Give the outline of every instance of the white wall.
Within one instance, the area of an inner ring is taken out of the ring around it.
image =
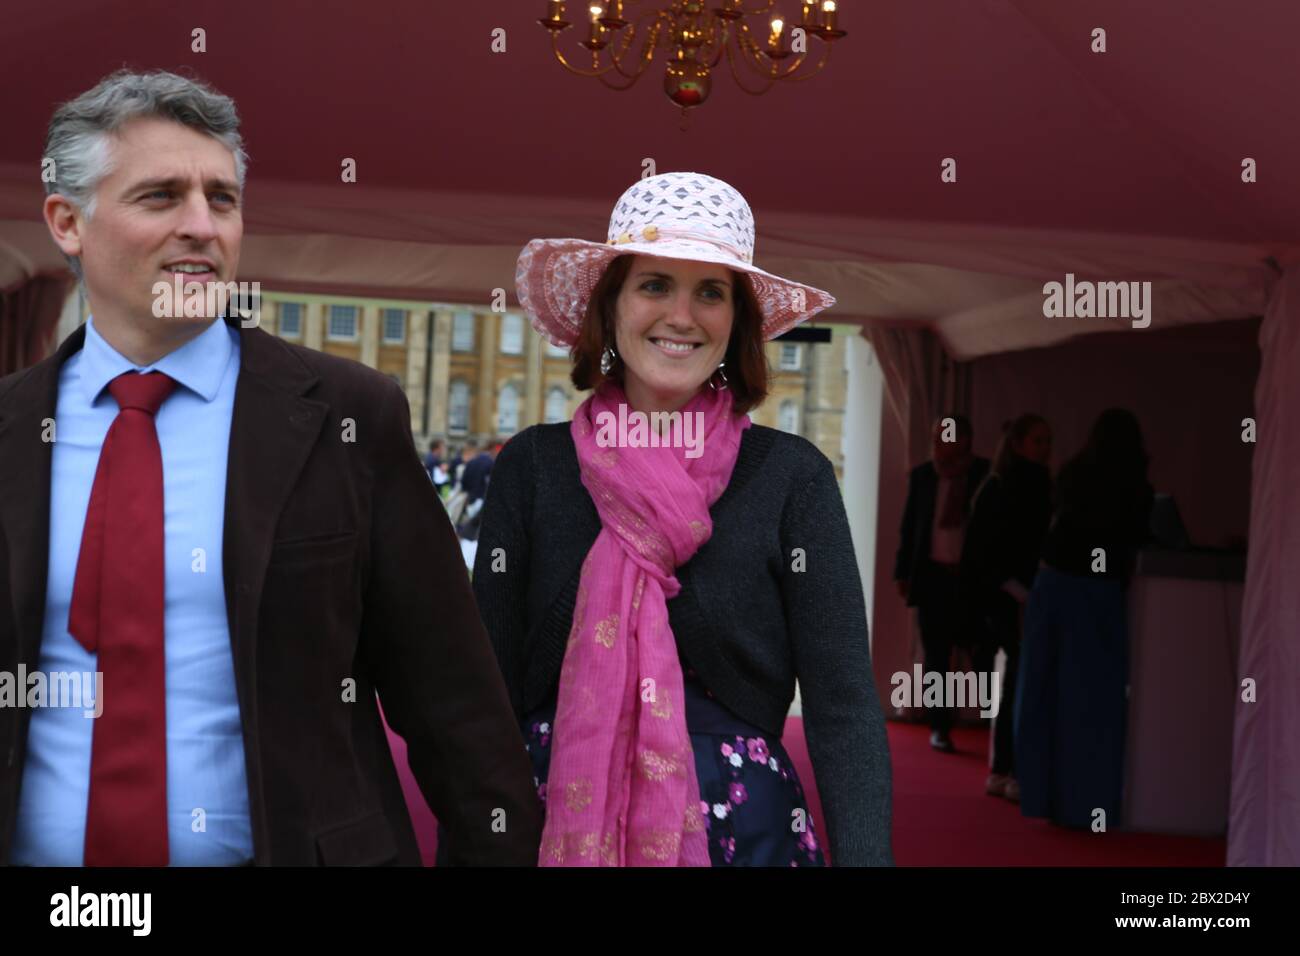
[[[877,545],[881,436],[884,395],[883,373],[870,343],[855,330],[843,333],[847,336],[846,360],[848,379],[843,438],[844,465],[843,490],[845,504],[858,562],[869,622],[873,621],[875,572]]]
[[[843,467],[842,492],[865,599],[868,630],[874,645],[873,610],[881,436],[884,395],[883,374],[869,342],[860,335],[857,328],[832,327],[832,334],[846,338],[845,358],[847,382],[842,438]],[[802,716],[801,696],[796,685],[796,694],[790,710],[791,716]]]

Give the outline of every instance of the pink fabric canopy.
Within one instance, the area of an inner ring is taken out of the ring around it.
[[[843,0],[839,19],[849,32],[822,77],[750,98],[719,75],[712,99],[685,123],[661,94],[659,65],[629,93],[566,74],[552,59],[537,2],[439,4],[397,0],[378,6],[339,0],[275,4],[236,0],[200,12],[160,0],[68,0],[11,16],[0,44],[5,136],[0,137],[0,291],[63,267],[40,219],[39,153],[52,106],[122,65],[191,69],[238,101],[251,158],[242,277],[283,288],[485,303],[497,287],[513,293],[513,259],[526,240],[541,235],[602,238],[612,201],[653,161],[657,170],[694,169],[731,181],[751,200],[758,226],[757,265],[833,291],[840,301],[827,320],[932,328],[951,357],[965,359],[1048,345],[1115,327],[1101,320],[1044,318],[1041,287],[1070,273],[1095,280],[1150,280],[1155,294],[1153,328],[1263,316],[1251,553],[1241,673],[1267,667],[1272,700],[1239,708],[1231,847],[1234,862],[1300,862],[1300,739],[1290,733],[1295,704],[1278,699],[1300,680],[1296,611],[1280,581],[1300,569],[1300,539],[1284,520],[1300,481],[1300,437],[1283,414],[1298,398],[1283,372],[1295,366],[1300,258],[1300,124],[1292,122],[1299,10],[1291,0],[1198,4],[1194,15],[1171,4],[1105,0],[1045,3],[1034,0]],[[339,179],[343,159],[356,159],[357,183]],[[944,159],[956,159],[957,182],[940,181]],[[492,30],[506,29],[506,53],[492,52]],[[191,51],[194,29],[206,31],[206,53]],[[1106,53],[1092,52],[1096,28],[1106,31]],[[1258,181],[1242,181],[1245,160],[1253,160]]]
[[[1296,865],[1300,862],[1300,737],[1300,608],[1296,579],[1300,560],[1300,513],[1296,500],[1300,482],[1300,380],[1300,270],[1293,267],[1275,289],[1260,334],[1262,366],[1255,397],[1258,432],[1254,454],[1248,568],[1242,616],[1242,643],[1239,660],[1229,835],[1229,865]]]
[[[1159,4],[920,0],[846,0],[839,16],[848,32],[822,76],[752,98],[719,75],[712,99],[685,124],[663,95],[657,66],[630,92],[618,94],[562,71],[537,20],[541,3],[429,5],[421,0],[391,0],[381,17],[346,0],[271,5],[235,0],[201,16],[161,0],[141,0],[124,9],[101,0],[72,0],[16,18],[3,39],[6,128],[0,155],[0,289],[61,262],[38,223],[40,143],[52,106],[122,64],[192,69],[237,99],[251,156],[244,277],[271,283],[450,300],[512,289],[514,255],[527,239],[543,234],[602,238],[611,203],[651,159],[658,170],[698,169],[737,184],[754,206],[759,227],[758,264],[834,290],[841,303],[828,320],[918,319],[936,325],[957,358],[1049,343],[1090,328],[1041,319],[1041,283],[1064,273],[1160,282],[1158,322],[1173,324],[1262,314],[1270,274],[1262,259],[1300,259],[1300,195],[1289,173],[1300,166],[1300,126],[1286,122],[1294,77],[1290,38],[1299,16],[1287,0],[1257,0],[1174,17]],[[940,182],[940,163],[949,156],[957,161],[957,182]],[[342,159],[357,160],[358,182],[340,182]],[[205,29],[207,53],[191,52],[191,30]],[[1107,53],[1092,53],[1092,30],[1106,29]],[[1256,160],[1258,182],[1241,182],[1244,158]],[[491,33],[506,30],[506,53],[492,53]]]

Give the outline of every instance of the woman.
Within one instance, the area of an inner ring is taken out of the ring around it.
[[[966,532],[961,559],[961,582],[970,607],[982,618],[994,641],[989,656],[1000,646],[1005,653],[1005,672],[1000,687],[994,730],[991,771],[986,783],[986,793],[1017,801],[1020,795],[1014,767],[1014,703],[1024,607],[1032,588],[1051,514],[1050,479],[1051,430],[1047,422],[1037,415],[1024,414],[1006,426],[989,474],[976,493]],[[992,670],[991,659],[976,668]]]
[[[1121,801],[1125,733],[1128,654],[1125,590],[1147,531],[1153,491],[1147,479],[1148,461],[1138,421],[1125,409],[1104,411],[1093,426],[1085,449],[1063,467],[1058,477],[1055,512],[1026,612],[1016,703],[1016,757],[1022,813],[1072,827],[1117,826]]]
[[[538,861],[543,865],[819,865],[824,858],[798,778],[780,738],[798,678],[808,744],[825,814],[829,849],[835,864],[890,864],[890,758],[872,674],[862,591],[833,465],[806,440],[751,423],[745,413],[765,398],[768,372],[763,343],[833,303],[825,292],[767,274],[752,266],[753,221],[746,201],[727,184],[700,174],[672,173],[643,179],[624,193],[611,218],[608,243],[534,239],[521,253],[516,277],[520,300],[539,332],[571,351],[575,387],[594,390],[566,424],[532,426],[508,441],[492,473],[473,578],[476,595],[527,740],[547,818]],[[611,427],[633,412],[661,413],[653,430]]]

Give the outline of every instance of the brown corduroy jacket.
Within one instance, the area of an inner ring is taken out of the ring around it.
[[[406,741],[411,768],[431,809],[446,826],[450,863],[535,865],[542,821],[523,741],[475,604],[458,542],[414,449],[405,394],[392,380],[365,366],[284,342],[257,328],[241,328],[239,373],[229,439],[222,568],[246,760],[255,862],[260,865],[419,864],[418,848],[379,712]],[[46,599],[52,445],[43,439],[45,419],[55,419],[60,366],[84,343],[84,326],[68,337],[52,357],[0,380],[0,669],[37,671]],[[31,710],[0,707],[0,864],[8,860],[19,800]],[[355,679],[355,703],[345,699],[344,681]]]

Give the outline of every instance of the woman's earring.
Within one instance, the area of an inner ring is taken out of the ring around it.
[[[716,391],[718,386],[714,384],[714,376],[720,376],[724,389],[729,383],[725,373],[725,361],[719,365],[714,374],[710,376],[709,383],[710,387]]]
[[[614,362],[617,357],[612,348],[606,347],[602,353],[600,363],[600,368],[602,375],[609,375],[613,367]]]

